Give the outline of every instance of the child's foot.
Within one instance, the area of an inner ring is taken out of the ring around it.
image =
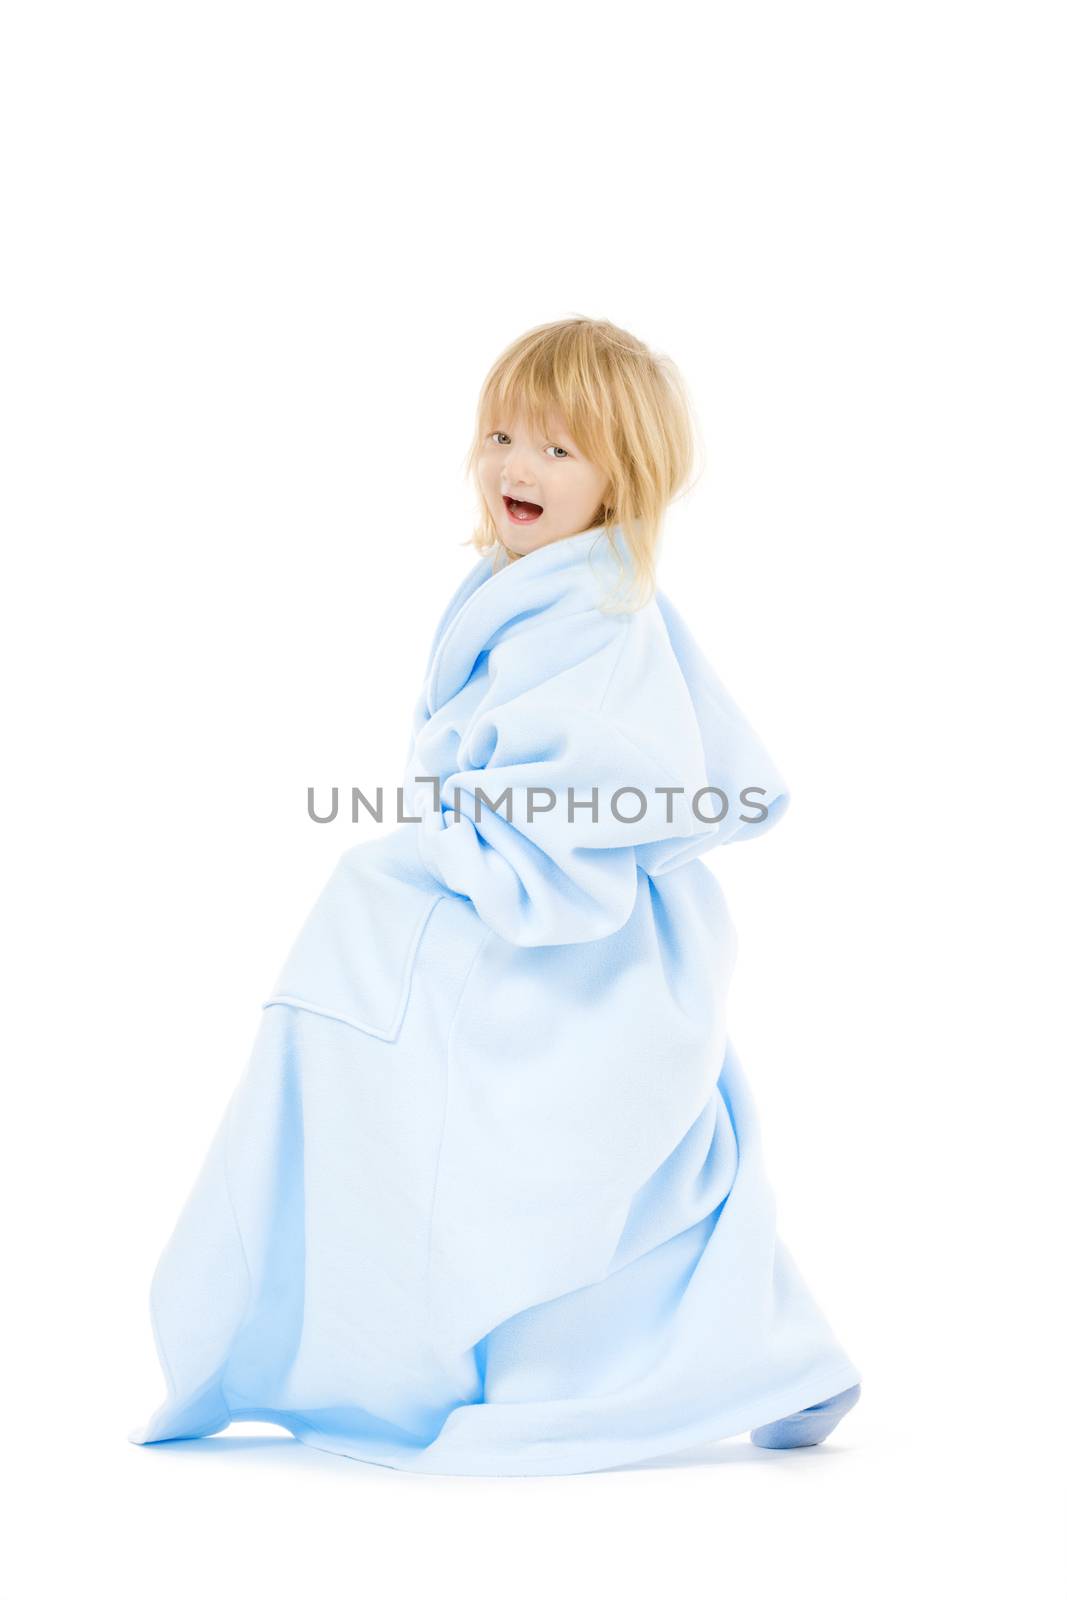
[[[822,1442],[859,1398],[861,1388],[858,1384],[828,1399],[778,1420],[761,1426],[751,1431],[750,1437],[753,1444],[765,1448],[778,1449],[812,1445]]]

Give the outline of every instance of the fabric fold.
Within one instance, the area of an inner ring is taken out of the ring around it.
[[[600,608],[615,569],[602,532],[594,531],[533,552],[474,588],[462,584],[438,635],[415,720],[405,776],[405,805],[421,817],[419,847],[423,864],[446,889],[470,899],[482,920],[501,937],[525,946],[593,941],[619,930],[633,912],[639,870],[655,875],[682,864],[719,843],[765,831],[782,815],[788,799],[781,775],[664,596],[635,612],[609,613]]]

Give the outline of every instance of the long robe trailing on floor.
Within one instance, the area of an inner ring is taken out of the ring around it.
[[[726,1033],[726,999],[736,939],[719,885],[700,854],[767,832],[789,801],[782,778],[662,590],[636,613],[598,610],[620,574],[603,533],[594,530],[538,549],[497,572],[481,558],[452,597],[437,628],[409,743],[404,822],[343,854],[266,1000],[253,1051],[151,1283],[152,1323],[169,1396],[133,1442],[207,1436],[242,1418],[275,1422],[314,1447],[409,1471],[470,1475],[568,1474],[609,1467],[736,1435],[827,1399],[860,1381],[778,1237],[751,1095]]]

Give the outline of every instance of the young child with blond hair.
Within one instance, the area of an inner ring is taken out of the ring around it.
[[[534,328],[503,352],[483,383],[469,463],[479,493],[478,558],[443,609],[415,707],[396,829],[343,854],[267,998],[251,1056],[153,1279],[150,1307],[169,1395],[133,1442],[208,1436],[246,1418],[277,1423],[313,1447],[408,1471],[468,1475],[568,1474],[603,1469],[746,1432],[770,1449],[819,1444],[856,1400],[860,1382],[778,1236],[751,1094],[726,1031],[726,999],[737,939],[707,853],[766,833],[789,803],[782,777],[655,578],[665,513],[692,473],[694,431],[675,365],[612,323],[579,317]]]

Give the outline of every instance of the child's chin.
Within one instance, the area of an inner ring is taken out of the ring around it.
[[[558,536],[549,530],[540,528],[541,518],[537,523],[525,528],[509,523],[506,528],[501,530],[501,537],[507,548],[518,555],[526,554],[552,541]]]

